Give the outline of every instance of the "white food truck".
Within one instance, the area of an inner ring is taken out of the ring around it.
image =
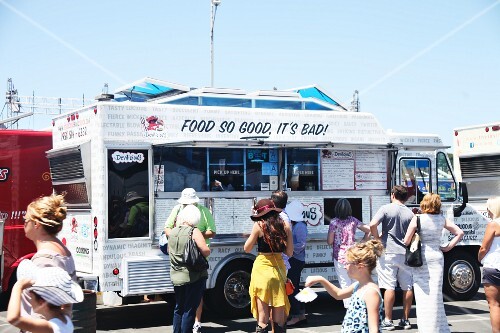
[[[373,114],[348,111],[317,86],[286,90],[259,91],[248,93],[238,89],[194,88],[159,80],[145,78],[117,90],[113,100],[102,99],[96,104],[53,118],[53,149],[48,153],[54,189],[60,193],[65,192],[69,207],[67,221],[60,236],[74,255],[79,276],[83,278],[87,287],[93,287],[101,294],[104,305],[120,304],[123,297],[147,294],[173,294],[173,287],[169,278],[169,258],[159,250],[158,241],[167,217],[185,187],[193,187],[215,218],[218,235],[212,240],[206,301],[221,313],[235,315],[248,314],[249,301],[248,290],[251,268],[256,253],[244,254],[243,245],[252,228],[251,209],[256,199],[270,197],[272,190],[285,189],[290,198],[302,201],[309,232],[303,278],[311,274],[320,274],[333,281],[336,277],[326,236],[336,201],[344,197],[350,201],[355,216],[367,224],[381,205],[388,203],[390,188],[397,183],[407,185],[412,195],[407,205],[416,207],[424,194],[431,190],[443,198],[443,213],[462,225],[460,213],[465,207],[459,195],[458,186],[441,139],[434,135],[398,134],[385,131]],[[445,278],[445,292],[454,298],[463,299],[473,297],[479,286],[479,267],[474,255],[466,245],[446,254],[446,265],[451,275]],[[149,215],[131,219],[131,205],[148,206]],[[485,230],[482,224],[476,231],[480,235]]]

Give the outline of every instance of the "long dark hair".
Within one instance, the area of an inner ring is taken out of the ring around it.
[[[276,211],[270,211],[269,213],[262,216],[260,220],[260,224],[262,228],[264,235],[264,239],[268,244],[273,252],[283,252],[287,245],[287,237],[285,229],[285,225],[283,220]]]

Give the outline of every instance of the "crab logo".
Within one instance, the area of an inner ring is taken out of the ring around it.
[[[7,168],[0,168],[0,182],[7,181],[8,179],[9,171],[11,171]]]
[[[164,122],[155,115],[151,115],[145,119],[143,118],[141,119],[146,130],[147,131],[163,131],[164,127]]]

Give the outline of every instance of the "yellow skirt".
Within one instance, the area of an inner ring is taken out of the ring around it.
[[[258,318],[257,298],[272,307],[279,307],[284,306],[286,316],[288,316],[290,308],[290,304],[285,290],[286,268],[281,253],[259,253],[254,262],[252,270],[249,291],[251,302],[251,311],[254,318]],[[277,269],[281,270],[279,273]]]

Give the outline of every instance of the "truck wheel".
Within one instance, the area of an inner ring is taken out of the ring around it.
[[[250,305],[249,288],[252,266],[252,261],[248,260],[238,260],[228,264],[218,275],[215,288],[207,293],[211,307],[220,314],[226,317],[241,317],[250,315]]]
[[[444,263],[443,284],[443,289],[445,296],[445,298],[457,301],[471,300],[475,296],[479,288],[480,284],[481,275],[478,261],[468,252],[458,250],[445,255]]]

